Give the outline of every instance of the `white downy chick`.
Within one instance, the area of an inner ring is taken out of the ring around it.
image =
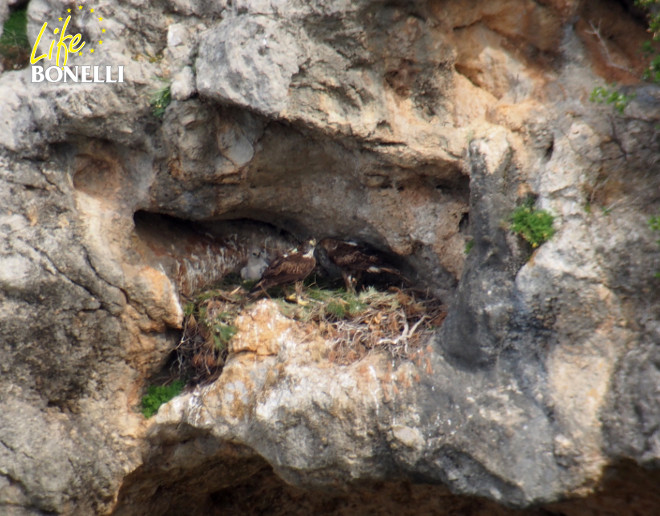
[[[268,265],[268,262],[266,258],[266,254],[264,250],[252,250],[249,255],[246,265],[240,270],[240,275],[243,280],[248,281],[259,280]]]

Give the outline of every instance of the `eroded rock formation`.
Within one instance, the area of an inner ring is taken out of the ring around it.
[[[537,510],[577,514],[581,507],[610,510],[593,491],[604,486],[645,512],[660,504],[647,485],[660,458],[659,408],[660,289],[653,273],[660,269],[660,250],[646,220],[660,211],[660,88],[637,82],[645,63],[637,49],[646,36],[643,20],[624,2],[530,1],[274,1],[194,2],[183,0],[108,2],[97,5],[109,27],[102,49],[85,63],[125,65],[125,84],[31,83],[29,69],[0,74],[0,439],[0,510],[10,514],[147,514],[269,511],[273,514],[365,514],[378,498],[383,513],[448,514],[469,510],[500,514],[572,497],[589,497]],[[329,361],[329,344],[278,313],[268,300],[243,315],[222,375],[212,384],[189,389],[147,420],[136,410],[147,382],[164,367],[181,334],[183,298],[241,268],[254,247],[276,251],[311,235],[358,239],[397,257],[406,275],[449,305],[448,317],[435,336],[404,360],[375,352],[348,366]],[[557,235],[534,251],[507,229],[510,211],[526,197],[555,214]],[[618,81],[637,95],[622,113],[588,102],[591,90],[606,81]],[[29,1],[29,39],[33,42],[42,24],[74,4],[55,0]],[[170,81],[172,99],[161,120],[153,115],[149,98],[164,82]],[[81,26],[93,38],[97,26]]]

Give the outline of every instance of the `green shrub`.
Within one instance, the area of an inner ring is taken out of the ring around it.
[[[652,230],[656,231],[660,231],[660,215],[656,216],[654,216],[649,219],[649,225]],[[660,239],[658,242],[659,246],[660,244]]]
[[[183,310],[185,316],[190,316],[190,315],[194,314],[196,307],[194,303],[192,302],[187,302],[184,306]]]
[[[23,8],[12,12],[9,17],[4,23],[2,36],[0,38],[0,59],[4,67],[10,69],[19,69],[27,66],[29,61],[30,47],[27,35],[27,9]]]
[[[157,412],[160,406],[180,394],[186,382],[178,380],[168,385],[158,386],[153,385],[148,388],[147,393],[142,399],[142,412],[145,417],[149,418]]]
[[[648,222],[650,227],[653,231],[657,231],[660,232],[660,215],[658,215],[650,218]],[[655,273],[655,277],[660,279],[660,271]],[[660,247],[660,239],[658,239],[657,243]]]
[[[464,254],[469,254],[471,250],[474,246],[474,241],[472,238],[465,243]]]
[[[648,25],[647,31],[651,34],[651,39],[643,43],[641,50],[644,55],[649,59],[649,63],[642,76],[642,79],[657,83],[660,83],[660,50],[658,44],[660,41],[660,9],[656,8],[660,5],[660,0],[634,0],[634,4],[645,10],[647,15]],[[596,87],[591,93],[589,98],[591,102],[612,104],[619,113],[623,113],[626,107],[635,96],[634,94],[629,95],[619,90],[617,84],[613,84],[606,87]]]
[[[234,314],[223,313],[218,315],[212,327],[213,331],[214,344],[219,352],[226,349],[229,342],[238,331],[237,327],[230,323],[235,318]]]
[[[153,115],[158,118],[162,118],[167,108],[171,102],[171,86],[169,82],[162,87],[152,93],[150,100]],[[162,81],[166,81],[163,78],[158,78]]]
[[[545,210],[537,210],[530,201],[516,208],[511,215],[511,223],[510,227],[511,231],[521,236],[535,248],[539,246],[551,238],[555,232],[553,225],[554,221],[554,216]]]
[[[591,92],[589,100],[596,103],[604,103],[613,105],[618,112],[622,113],[628,104],[635,98],[635,94],[628,95],[615,89],[616,85],[611,85],[608,87],[597,87]]]
[[[643,79],[651,81],[656,83],[660,82],[660,52],[657,44],[660,40],[660,11],[656,6],[660,6],[660,0],[635,0],[635,5],[645,9],[647,14],[648,26],[648,31],[651,35],[651,40],[646,42],[642,46],[642,51],[651,58],[648,66],[643,75]]]

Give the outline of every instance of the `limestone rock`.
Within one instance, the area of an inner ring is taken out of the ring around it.
[[[185,101],[192,97],[196,92],[194,81],[194,75],[192,69],[188,66],[187,66],[174,76],[171,86],[171,94],[173,99],[179,101]]]
[[[7,4],[3,4],[0,8],[0,36],[2,36],[3,31],[4,27],[4,23],[7,18],[9,14],[9,9]]]
[[[293,76],[298,70],[298,43],[292,34],[281,28],[279,24],[268,18],[239,16],[225,19],[216,26],[212,27],[200,36],[199,58],[197,64],[197,87],[202,95],[227,103],[233,103],[243,107],[249,107],[265,115],[276,115],[285,108],[290,84]]]

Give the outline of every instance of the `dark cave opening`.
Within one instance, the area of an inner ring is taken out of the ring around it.
[[[386,332],[408,332],[412,326],[411,342],[420,343],[423,336],[440,326],[447,314],[446,305],[422,284],[415,283],[417,277],[414,265],[389,250],[382,250],[365,243],[334,241],[352,250],[357,249],[374,264],[351,273],[353,286],[346,284],[346,274],[337,274],[321,260],[321,243],[332,239],[320,240],[314,253],[318,262],[313,272],[303,281],[302,298],[292,298],[293,283],[253,294],[252,288],[258,278],[246,278],[244,274],[254,256],[263,261],[263,269],[305,243],[285,229],[251,219],[225,220],[196,222],[168,215],[140,210],[134,214],[134,243],[139,259],[166,272],[176,285],[184,313],[183,327],[178,332],[175,346],[150,378],[150,383],[166,385],[181,379],[188,385],[207,384],[217,379],[222,372],[230,347],[230,342],[236,331],[234,320],[260,298],[268,298],[284,304],[283,311],[294,312],[293,319],[301,317],[305,324],[316,321],[325,329],[343,321],[361,317],[360,313],[376,315],[390,325]],[[353,333],[346,334],[346,345],[352,352],[331,355],[341,363],[357,360],[369,351],[377,340],[361,337],[352,343]],[[407,358],[408,341],[406,336],[405,346],[389,349],[394,358]],[[298,304],[315,308],[302,315]],[[412,338],[417,327],[420,331]]]
[[[230,274],[239,274],[253,251],[259,251],[269,263],[276,257],[302,245],[310,236],[303,236],[259,219],[245,218],[196,222],[175,216],[142,210],[138,210],[133,217],[136,238],[140,243],[141,254],[155,260],[175,279],[182,295],[187,298],[201,289],[210,287]],[[316,243],[328,238],[339,241],[355,243],[366,253],[377,257],[386,267],[398,272],[394,274],[374,273],[366,270],[361,278],[363,287],[372,286],[383,289],[393,286],[423,288],[418,282],[419,275],[415,268],[415,258],[401,256],[378,244],[378,239],[367,242],[342,235],[323,235],[315,236]],[[329,274],[319,264],[314,274],[327,282]],[[197,265],[195,270],[189,270],[193,262]],[[205,265],[205,258],[211,263]]]

